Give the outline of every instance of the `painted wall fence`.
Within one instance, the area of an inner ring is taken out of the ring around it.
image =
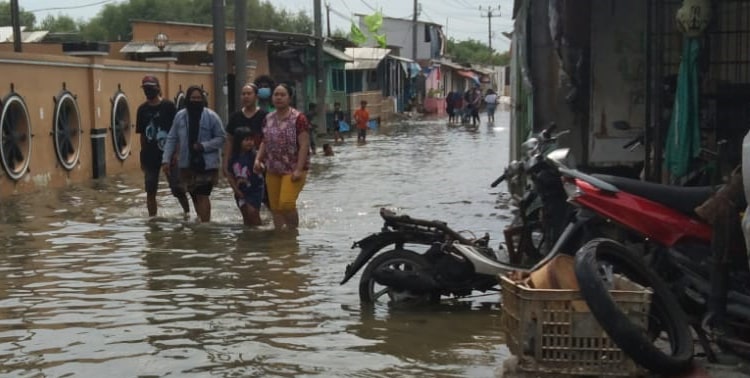
[[[171,63],[148,63],[108,59],[102,56],[80,57],[26,53],[0,52],[0,120],[2,127],[0,138],[0,157],[3,163],[0,175],[0,201],[5,201],[10,194],[37,191],[41,189],[59,187],[105,175],[113,175],[139,169],[140,140],[135,133],[136,108],[145,100],[140,84],[142,76],[149,74],[159,77],[164,98],[173,100],[191,84],[202,85],[207,92],[212,93],[212,73],[209,67],[175,65]]]

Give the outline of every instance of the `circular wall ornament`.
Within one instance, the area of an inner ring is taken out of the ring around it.
[[[52,131],[55,148],[58,160],[65,170],[72,170],[79,161],[81,143],[82,139],[80,114],[75,97],[68,90],[63,90],[55,99],[55,106],[53,132]]]
[[[28,170],[31,154],[32,147],[31,140],[31,124],[28,109],[22,97],[16,93],[12,92],[2,100],[2,111],[0,114],[0,122],[2,129],[2,133],[0,133],[0,156],[3,167],[9,177],[14,180],[20,179]]]
[[[119,160],[123,161],[129,156],[131,149],[132,130],[133,128],[131,123],[130,112],[127,96],[122,92],[119,89],[112,100],[112,112],[111,127],[114,152]]]
[[[174,102],[177,110],[182,110],[185,106],[186,99],[185,94],[181,89],[176,95],[174,99]]]

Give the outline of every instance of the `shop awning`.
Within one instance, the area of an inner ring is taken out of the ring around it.
[[[471,71],[465,70],[457,70],[456,73],[457,73],[461,76],[472,80],[474,83],[479,84],[479,78],[477,74]]]
[[[391,51],[390,49],[365,47],[360,48],[345,48],[345,54],[352,57],[353,61],[349,62],[345,64],[345,70],[367,70],[376,69],[378,65]]]

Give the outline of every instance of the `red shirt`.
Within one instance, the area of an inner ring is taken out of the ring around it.
[[[263,131],[266,154],[265,161],[268,172],[276,174],[291,174],[297,166],[299,150],[298,139],[298,135],[304,132],[309,132],[310,128],[309,122],[305,116],[295,109],[293,109],[285,120],[280,120],[275,111],[268,114],[264,121]],[[309,169],[310,157],[308,154],[303,170]]]
[[[354,114],[354,118],[356,121],[356,125],[358,129],[367,129],[367,125],[369,120],[369,112],[365,109],[359,108],[361,109],[356,110]]]

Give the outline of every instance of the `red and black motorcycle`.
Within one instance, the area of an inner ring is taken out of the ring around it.
[[[746,261],[730,262],[733,257],[745,257],[743,240],[734,240],[726,244],[725,253],[717,254],[713,227],[695,214],[695,209],[709,199],[717,188],[711,187],[677,187],[606,175],[588,175],[566,166],[567,151],[562,149],[551,153],[548,157],[558,165],[569,202],[579,208],[577,228],[569,225],[569,237],[558,242],[584,241],[603,236],[620,242],[598,239],[577,251],[576,270],[582,293],[594,314],[616,343],[637,361],[650,369],[657,367],[664,373],[672,373],[688,366],[692,349],[692,336],[683,324],[685,316],[669,309],[675,303],[694,319],[693,324],[705,348],[709,344],[702,338],[707,334],[713,336],[720,346],[749,350],[750,327],[746,324],[750,316],[750,282]],[[648,348],[648,337],[621,323],[628,319],[616,317],[616,307],[601,283],[603,266],[622,271],[655,290],[652,315],[662,318],[649,327],[670,333],[671,354],[658,353]],[[717,266],[734,267],[723,272]],[[723,293],[716,288],[720,286],[724,287]],[[702,320],[703,327],[695,326]]]

